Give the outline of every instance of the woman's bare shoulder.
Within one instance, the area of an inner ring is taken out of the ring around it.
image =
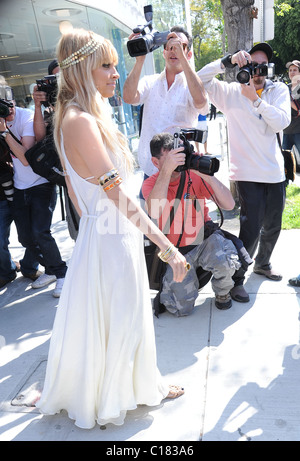
[[[83,129],[88,130],[92,129],[96,126],[96,122],[94,117],[88,113],[83,111],[79,107],[75,106],[70,106],[67,110],[63,119],[62,126],[63,130],[72,131],[74,135],[79,129],[80,133]]]

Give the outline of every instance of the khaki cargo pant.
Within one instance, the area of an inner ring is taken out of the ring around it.
[[[234,285],[232,276],[236,270],[240,268],[241,264],[239,260],[237,251],[231,240],[226,239],[217,231],[215,232],[185,255],[187,261],[191,264],[191,268],[182,282],[178,283],[174,282],[172,269],[169,265],[163,279],[163,287],[160,297],[160,301],[170,313],[180,316],[189,315],[193,310],[198,293],[199,285],[196,270],[199,266],[208,271],[212,272],[212,276],[211,280],[212,288],[216,295],[226,295]]]

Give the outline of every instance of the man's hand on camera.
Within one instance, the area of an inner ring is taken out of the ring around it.
[[[184,147],[182,146],[175,149],[172,149],[165,154],[165,159],[162,167],[161,170],[165,174],[171,176],[172,174],[178,166],[181,166],[185,164],[185,161],[186,155],[183,151]]]
[[[36,107],[41,107],[41,106],[44,101],[47,101],[47,93],[46,93],[42,91],[38,91],[37,86],[38,85],[35,85],[33,91],[33,97],[34,103]]]
[[[128,40],[133,40],[139,37],[141,37],[141,34],[139,33],[131,33],[131,34],[128,38]],[[145,53],[145,55],[137,56],[135,58],[136,60],[141,62],[143,63],[145,61],[146,55]]]
[[[244,51],[238,51],[238,52],[231,56],[231,63],[233,64],[237,64],[239,68],[243,67],[243,66],[247,65],[247,63],[252,61],[251,56],[248,52]]]
[[[257,96],[255,85],[254,87],[254,82],[252,78],[250,78],[250,80],[248,84],[241,84],[241,94],[253,102],[257,100],[258,98],[258,94]]]
[[[0,118],[0,132],[3,132],[7,129],[6,124],[6,120],[4,118]]]
[[[182,42],[180,38],[175,32],[172,32],[167,36],[166,51],[170,51],[174,53],[176,58],[180,60],[186,58],[185,49],[187,48],[187,44]]]

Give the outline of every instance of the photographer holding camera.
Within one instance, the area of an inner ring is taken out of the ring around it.
[[[20,262],[20,270],[23,275],[33,280],[32,288],[39,288],[47,285],[52,282],[56,281],[56,286],[53,292],[53,297],[59,297],[67,268],[66,264],[61,258],[59,250],[50,230],[54,208],[56,203],[56,186],[50,183],[44,178],[34,172],[28,163],[25,154],[35,143],[35,137],[33,127],[33,114],[31,110],[15,107],[15,101],[11,98],[8,113],[0,119],[0,131],[9,149],[12,158],[14,174],[14,198],[12,204],[12,214],[16,225],[19,241],[25,249],[24,257]],[[45,274],[38,271],[39,263],[45,267]]]
[[[57,93],[57,78],[60,68],[57,59],[55,59],[48,65],[48,75],[42,79],[37,81],[37,85],[34,86],[33,97],[35,106],[34,119],[34,130],[37,143],[45,139],[53,144],[53,150],[56,151],[53,136],[53,118],[55,110],[55,106]],[[66,218],[68,226],[69,233],[72,239],[76,240],[78,232],[80,218],[68,194],[67,188],[64,185],[63,189],[64,193],[64,201]],[[44,111],[41,109],[44,105]]]
[[[239,237],[252,258],[258,246],[258,248],[253,271],[272,280],[281,280],[282,276],[271,267],[270,258],[281,230],[282,215],[285,203],[285,174],[283,157],[276,135],[290,124],[290,99],[287,86],[281,82],[273,82],[267,78],[273,53],[272,49],[268,43],[259,43],[252,47],[250,51],[239,51],[207,65],[198,72],[213,104],[225,114],[228,124],[230,159],[229,178],[236,183],[241,205],[240,214],[240,232]],[[249,296],[244,287],[245,272],[242,267],[234,276],[235,286],[231,291],[232,298],[240,302],[249,302]],[[215,78],[216,74],[224,73],[226,67],[231,68],[239,66],[238,82],[226,83]]]
[[[50,89],[50,102],[49,97],[46,91],[42,91],[43,89],[43,85],[35,85],[33,91],[33,98],[35,107],[34,114],[34,131],[37,143],[38,142],[43,139],[50,132],[52,125],[52,118],[54,110],[54,101],[56,94],[57,90],[57,86],[56,81],[53,81],[52,86]],[[48,77],[55,75],[59,73],[59,65],[56,59],[49,64],[48,69]],[[43,104],[46,108],[43,114],[42,108]]]
[[[153,164],[159,172],[144,180],[142,191],[146,201],[147,212],[151,218],[157,220],[159,228],[165,232],[172,243],[178,247],[180,252],[184,254],[191,267],[183,282],[177,283],[172,280],[172,272],[168,266],[163,281],[163,285],[159,301],[171,312],[178,316],[187,315],[193,310],[199,287],[197,272],[199,267],[212,273],[212,287],[215,293],[215,306],[220,309],[229,309],[232,303],[229,292],[233,285],[232,275],[240,265],[237,250],[232,242],[224,237],[211,220],[206,200],[213,198],[220,208],[231,210],[234,206],[234,201],[230,191],[213,174],[207,170],[206,161],[201,162],[202,156],[194,155],[200,160],[192,159],[192,169],[188,168],[190,154],[188,150],[189,142],[174,149],[174,137],[168,133],[161,133],[154,136],[150,143]],[[171,227],[167,228],[171,208],[174,203],[174,219]],[[184,183],[181,197],[177,199],[181,181],[182,176]],[[181,201],[176,205],[176,199]]]
[[[139,80],[146,55],[137,55],[135,65],[124,83],[123,92],[123,98],[126,103],[137,105],[143,105],[143,114],[141,131],[138,150],[138,156],[139,164],[146,176],[150,176],[158,171],[151,161],[151,155],[149,148],[151,138],[157,133],[164,132],[174,133],[176,127],[188,128],[196,127],[199,113],[207,114],[208,108],[206,94],[200,79],[190,65],[192,40],[188,32],[181,27],[175,25],[167,36],[167,40],[164,46],[163,54],[165,61],[165,70],[160,74],[148,75]],[[128,39],[134,43],[137,35],[133,33]]]

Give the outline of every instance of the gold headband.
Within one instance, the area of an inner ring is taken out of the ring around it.
[[[68,57],[63,60],[59,65],[61,69],[65,69],[78,63],[83,60],[90,55],[99,48],[99,47],[101,43],[96,41],[92,38],[89,42],[77,51],[73,53]]]

